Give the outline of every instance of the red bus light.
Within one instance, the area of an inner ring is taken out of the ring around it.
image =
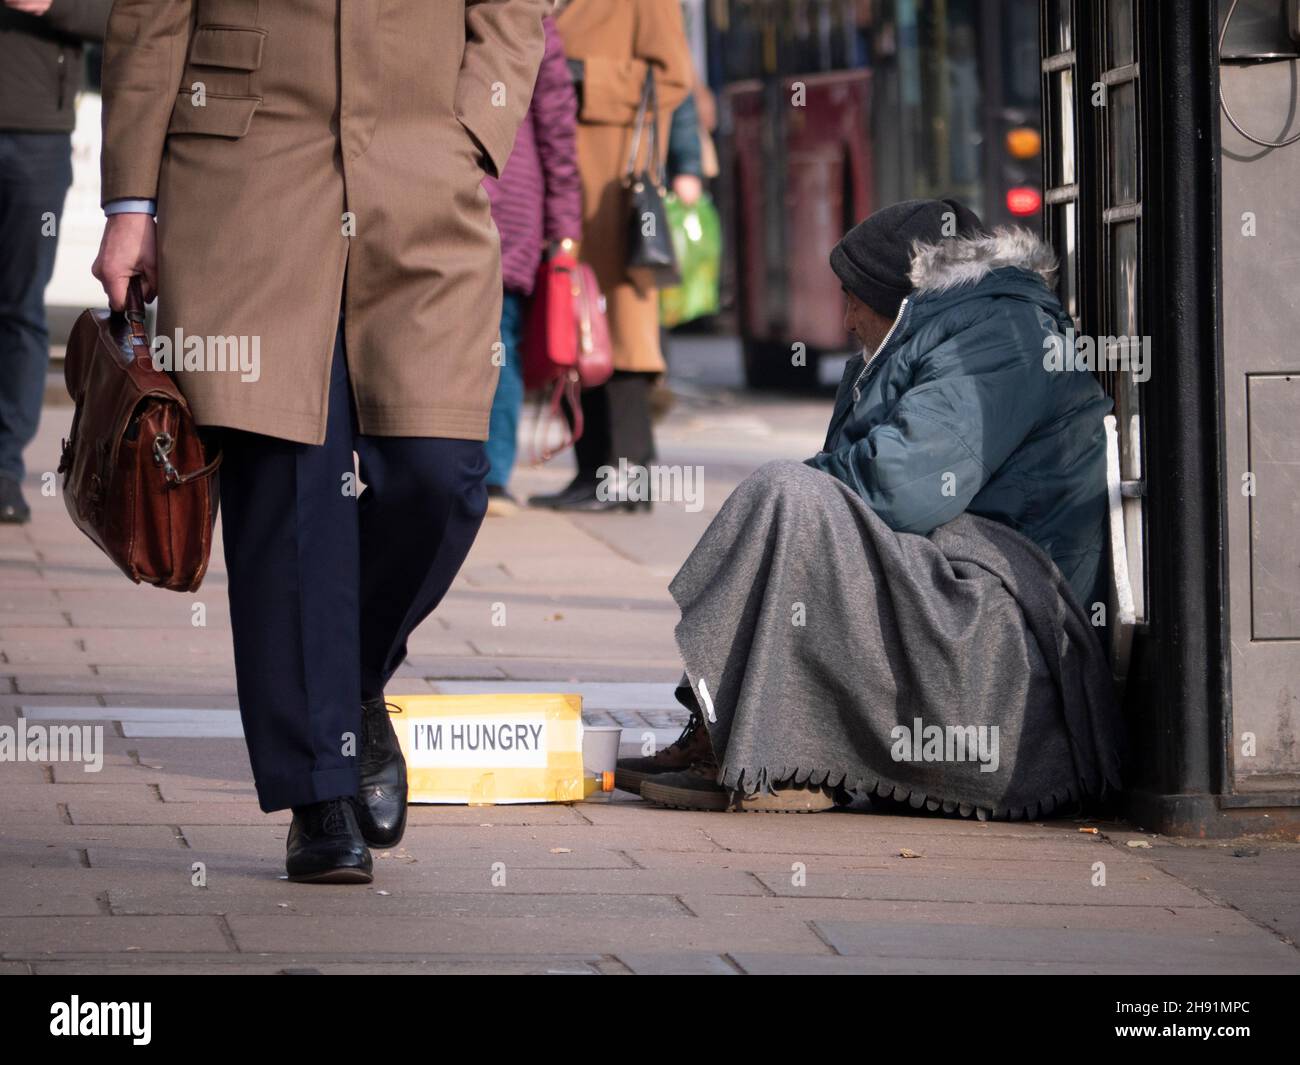
[[[1006,205],[1011,215],[1024,216],[1035,214],[1040,210],[1042,203],[1042,198],[1040,193],[1036,188],[1025,186],[1009,188],[1006,194]]]

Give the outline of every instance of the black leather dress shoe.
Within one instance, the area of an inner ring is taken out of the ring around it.
[[[371,855],[362,836],[353,802],[351,798],[338,798],[294,808],[287,842],[286,867],[290,881],[309,883],[367,884],[372,881],[373,865]]]
[[[407,777],[405,761],[384,699],[379,697],[363,702],[362,740],[360,754],[360,787],[357,799],[357,816],[364,839],[372,848],[385,849],[397,846],[403,834],[407,817]]]

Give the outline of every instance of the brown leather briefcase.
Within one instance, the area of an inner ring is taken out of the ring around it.
[[[198,589],[206,571],[217,510],[219,454],[209,462],[188,404],[169,375],[153,365],[139,278],[130,282],[125,311],[86,310],[75,323],[65,351],[65,382],[76,407],[69,438],[64,440],[59,472],[63,474],[63,497],[73,521],[131,579],[186,593]]]

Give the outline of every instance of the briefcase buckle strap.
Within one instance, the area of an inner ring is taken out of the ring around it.
[[[174,447],[175,440],[169,432],[160,432],[154,437],[152,451],[155,464],[162,467],[165,480],[172,485],[180,482],[180,473],[172,464],[169,457]]]

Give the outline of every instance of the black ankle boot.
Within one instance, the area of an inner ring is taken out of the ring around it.
[[[556,492],[529,496],[528,505],[534,507],[560,509],[573,502],[595,497],[597,480],[595,476],[580,473],[564,488]]]
[[[7,475],[0,475],[0,523],[22,524],[30,521],[30,508],[23,496],[19,481]]]
[[[534,496],[529,499],[530,506],[540,506],[559,511],[597,512],[650,510],[651,500],[630,500],[616,496],[612,498],[601,498],[600,482],[588,481],[576,481],[566,489],[551,496]]]
[[[388,706],[382,696],[362,703],[362,740],[360,754],[360,769],[361,781],[357,799],[358,820],[365,840],[372,848],[387,849],[396,846],[403,835],[407,816],[407,778],[405,762],[388,711]]]
[[[286,844],[286,867],[290,881],[313,883],[371,883],[373,870],[372,859],[361,832],[352,798],[337,798],[293,808],[293,817]]]

